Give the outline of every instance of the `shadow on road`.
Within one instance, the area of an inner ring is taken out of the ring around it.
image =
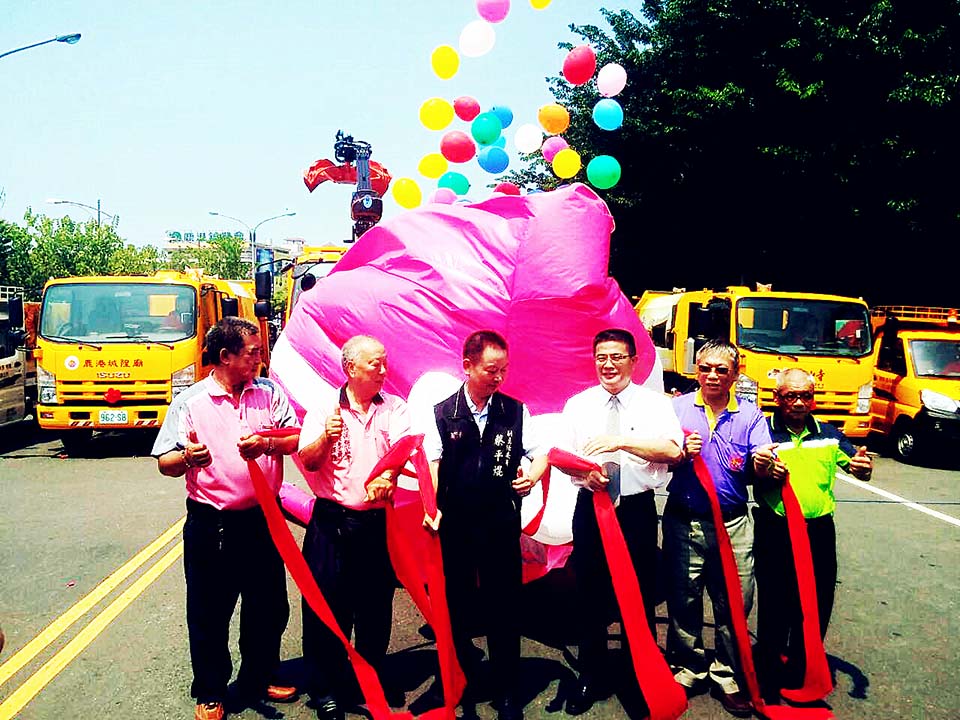
[[[835,687],[838,673],[842,673],[850,677],[852,687],[848,694],[851,697],[857,699],[867,699],[867,689],[870,685],[869,678],[862,672],[860,668],[840,658],[828,654],[827,658]]]

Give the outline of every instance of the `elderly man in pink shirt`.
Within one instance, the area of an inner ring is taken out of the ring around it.
[[[387,372],[387,354],[383,345],[373,337],[360,335],[347,340],[342,349],[342,366],[347,377],[335,406],[307,412],[300,438],[299,456],[308,472],[307,481],[317,498],[303,544],[303,554],[340,627],[347,636],[354,632],[356,649],[379,673],[382,669],[391,633],[393,595],[396,581],[387,550],[385,503],[392,489],[393,473],[388,473],[366,488],[365,483],[377,462],[397,440],[411,432],[407,406],[400,398],[381,392]],[[345,687],[351,679],[343,646],[304,601],[303,608],[303,650],[319,720],[338,720],[344,717]],[[403,705],[398,693],[387,691],[390,704]]]
[[[262,343],[255,324],[235,317],[226,317],[209,330],[204,341],[214,366],[211,374],[174,397],[152,450],[162,474],[173,477],[186,476],[187,516],[183,532],[188,632],[194,679],[190,690],[196,701],[195,720],[221,720],[232,670],[228,640],[229,626],[238,598],[242,597],[239,644],[242,661],[237,680],[242,701],[248,704],[267,699],[277,701],[293,700],[297,689],[273,684],[279,664],[280,643],[289,615],[284,568],[256,499],[247,463],[251,459],[259,465],[275,495],[282,482],[282,456],[296,451],[298,436],[273,439],[259,434],[262,430],[296,426],[296,417],[284,393],[272,381],[259,377]]]

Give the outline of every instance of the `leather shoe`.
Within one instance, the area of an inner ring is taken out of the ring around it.
[[[566,713],[573,716],[581,715],[591,709],[596,700],[598,695],[595,688],[591,684],[581,681],[567,699],[566,708]]]
[[[524,720],[523,707],[523,703],[513,697],[507,696],[499,703],[498,716],[498,720]]]
[[[717,697],[724,709],[731,714],[738,717],[750,717],[753,713],[753,706],[750,700],[743,692],[739,691],[732,693],[724,693],[720,691]]]
[[[331,696],[325,696],[316,702],[316,711],[318,720],[345,720],[345,714],[343,710],[339,705],[335,698]]]

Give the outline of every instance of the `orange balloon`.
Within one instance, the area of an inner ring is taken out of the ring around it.
[[[538,112],[538,121],[547,133],[554,134],[558,134],[562,133],[569,127],[570,121],[570,115],[566,108],[556,103],[542,106]]]

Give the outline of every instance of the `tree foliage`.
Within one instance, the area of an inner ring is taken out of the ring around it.
[[[860,294],[871,302],[957,304],[943,255],[955,260],[960,218],[960,196],[952,179],[960,161],[960,58],[960,4],[955,0],[829,0],[647,0],[642,13],[600,11],[611,27],[570,26],[597,51],[598,67],[616,61],[628,71],[628,86],[619,97],[627,118],[621,130],[605,133],[592,123],[591,110],[598,97],[593,84],[573,88],[560,77],[550,80],[552,93],[570,111],[572,122],[565,139],[587,159],[603,153],[617,157],[624,169],[621,182],[603,194],[618,224],[612,243],[611,271],[630,293],[652,288],[720,286],[740,282],[774,282],[775,288]],[[554,182],[541,161],[509,178],[527,185]],[[893,274],[894,263],[926,256],[929,268]]]

